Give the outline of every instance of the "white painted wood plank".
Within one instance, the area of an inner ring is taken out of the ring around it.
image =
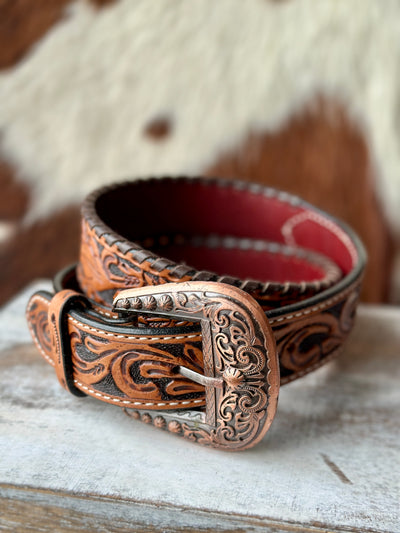
[[[34,283],[4,307],[0,309],[0,352],[9,348],[16,344],[31,343],[31,336],[26,323],[25,314],[25,308],[30,294],[37,290],[47,290],[52,291],[52,285],[50,281],[46,280],[41,280]]]
[[[340,359],[313,374],[282,388],[277,417],[263,442],[254,449],[234,454],[202,448],[128,418],[120,409],[89,398],[77,399],[60,388],[52,368],[46,364],[31,345],[15,345],[27,337],[18,330],[13,340],[8,336],[7,343],[15,346],[0,352],[0,483],[3,491],[23,486],[82,495],[89,494],[183,509],[223,513],[302,527],[323,530],[400,532],[399,504],[400,498],[399,470],[400,354],[400,308],[362,306],[354,334]],[[13,330],[6,325],[22,319],[27,294],[23,293],[18,302],[3,310],[0,316],[0,333]],[[177,524],[184,526],[185,515],[177,513]]]

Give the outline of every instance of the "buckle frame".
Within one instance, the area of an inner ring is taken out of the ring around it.
[[[240,450],[251,447],[261,440],[269,428],[276,411],[280,381],[279,366],[274,336],[265,314],[259,305],[251,296],[240,289],[223,283],[190,281],[182,283],[173,283],[123,290],[114,297],[114,311],[121,313],[128,312],[147,313],[200,322],[203,340],[204,378],[206,405],[205,412],[193,411],[169,411],[155,412],[133,411],[132,416],[201,444],[227,450]],[[181,367],[176,368],[180,373]]]

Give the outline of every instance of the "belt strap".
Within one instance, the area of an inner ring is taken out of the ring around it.
[[[123,183],[95,191],[84,202],[82,210],[82,236],[79,264],[62,271],[55,279],[55,295],[40,290],[32,296],[27,307],[27,317],[33,339],[44,358],[53,366],[63,387],[77,395],[88,395],[125,408],[133,416],[206,444],[238,449],[252,445],[262,437],[273,418],[279,386],[314,370],[337,355],[352,326],[365,262],[365,252],[357,236],[345,225],[294,196],[254,184],[201,178],[160,178]],[[196,432],[188,420],[197,419]]]

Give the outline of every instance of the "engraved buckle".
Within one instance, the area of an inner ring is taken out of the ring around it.
[[[274,336],[265,314],[259,305],[251,296],[240,289],[223,283],[191,281],[182,283],[172,283],[120,291],[114,300],[114,310],[120,312],[133,312],[148,313],[193,321],[200,321],[201,327],[204,364],[204,376],[183,367],[177,367],[178,372],[195,381],[200,381],[205,386],[206,404],[205,411],[134,411],[132,416],[202,444],[228,450],[239,450],[251,447],[262,439],[271,424],[276,411],[280,380],[278,360]]]

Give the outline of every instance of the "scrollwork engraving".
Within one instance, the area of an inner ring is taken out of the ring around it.
[[[148,299],[150,291],[154,299],[153,312],[167,314],[165,301],[171,302],[168,311],[172,317],[190,318],[202,321],[204,336],[203,348],[205,373],[212,374],[223,379],[223,387],[215,390],[215,403],[206,407],[215,413],[216,425],[206,424],[201,427],[190,421],[183,423],[176,419],[164,424],[152,422],[158,427],[162,427],[191,440],[217,447],[229,449],[241,449],[253,444],[262,437],[272,420],[275,411],[279,382],[279,376],[273,336],[262,310],[254,300],[242,291],[233,287],[228,287],[210,282],[191,282],[163,287],[140,291],[123,291],[114,303],[118,311],[126,308],[118,302],[128,300],[137,306],[137,299],[141,301],[141,310],[146,309],[145,303]],[[209,326],[204,327],[205,321]]]

